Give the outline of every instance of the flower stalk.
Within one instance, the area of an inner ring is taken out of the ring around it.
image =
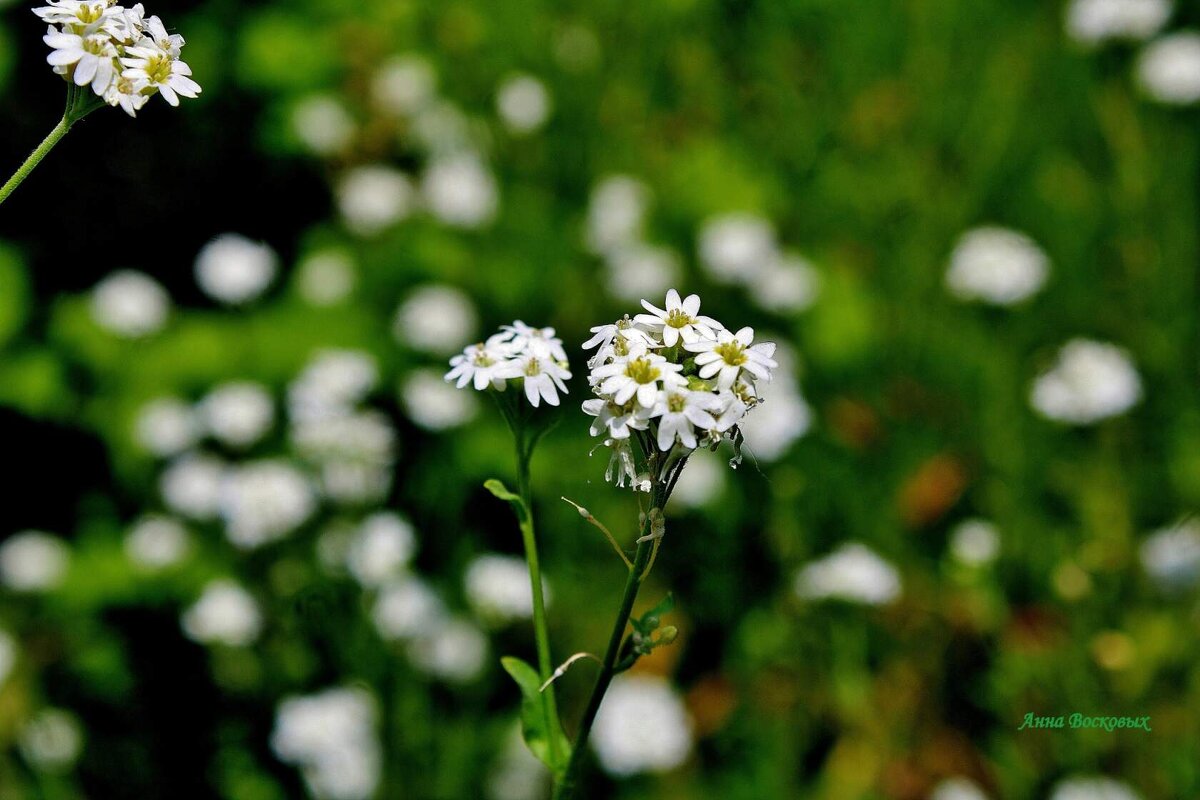
[[[62,119],[57,124],[0,189],[0,203],[4,202],[61,140],[75,123],[92,111],[102,106],[104,102],[69,83],[66,105]]]

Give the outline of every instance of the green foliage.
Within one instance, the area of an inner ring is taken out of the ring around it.
[[[556,719],[548,723],[542,698],[541,681],[536,670],[519,658],[509,656],[501,659],[502,666],[517,684],[521,691],[520,721],[523,739],[533,754],[555,774],[559,774],[566,768],[566,757],[570,750],[570,744]],[[557,738],[559,745],[556,751],[560,756],[557,761],[552,757],[551,737]]]

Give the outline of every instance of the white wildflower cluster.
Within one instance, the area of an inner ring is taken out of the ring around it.
[[[285,537],[311,518],[318,508],[317,495],[307,476],[285,459],[265,459],[245,463],[232,468],[225,473],[219,491],[219,509],[225,524],[226,537],[236,546],[243,549],[257,548]]]
[[[819,292],[818,274],[815,268],[802,257],[784,250],[779,244],[774,226],[767,218],[748,212],[732,212],[711,217],[702,224],[697,243],[700,264],[712,279],[719,282],[744,286],[752,300],[763,309],[781,313],[802,311],[812,305]]]
[[[540,129],[549,118],[552,112],[552,102],[549,92],[543,82],[529,74],[517,74],[507,77],[498,87],[496,97],[496,106],[498,114],[505,125],[514,135],[528,135]]]
[[[299,766],[311,795],[318,800],[368,800],[375,795],[382,775],[383,757],[377,731],[377,710],[373,697],[364,690],[356,688],[333,688],[311,695],[288,698],[278,708],[270,744],[275,753],[282,761]]]
[[[690,755],[693,745],[693,725],[682,700],[665,679],[655,676],[630,674],[618,677],[612,683],[597,714],[591,738],[591,744],[602,767],[611,774],[621,777],[648,772],[665,772],[680,766]]]
[[[1190,105],[1200,102],[1200,32],[1189,30],[1169,34],[1147,45],[1142,52],[1137,63],[1137,80],[1145,94],[1157,102],[1169,105]]]
[[[1073,776],[1056,783],[1049,796],[1049,800],[1140,800],[1141,796],[1126,784],[1105,776]]]
[[[406,574],[380,588],[371,615],[382,639],[404,643],[409,658],[414,666],[434,677],[452,683],[468,682],[478,676],[484,667],[489,649],[487,638],[475,624],[451,612],[437,593],[418,577]]]
[[[182,616],[181,625],[185,634],[194,641],[204,644],[220,644],[232,647],[245,647],[256,641],[263,627],[263,616],[258,603],[248,592],[232,580],[218,579],[211,582],[204,588],[200,597]]]
[[[351,255],[345,251],[337,248],[326,248],[310,253],[296,266],[295,285],[301,297],[309,304],[316,307],[328,307],[337,305],[345,301],[354,290],[358,281],[357,269]]]
[[[445,376],[445,380],[461,388],[471,385],[480,392],[490,387],[503,392],[510,381],[520,381],[526,398],[534,408],[539,407],[542,401],[554,406],[560,403],[558,392],[568,393],[564,381],[571,378],[567,356],[561,340],[556,337],[554,328],[533,328],[518,320],[482,342],[471,345],[450,360],[451,369]]]
[[[221,303],[232,306],[242,305],[258,298],[269,286],[279,271],[278,256],[270,246],[235,233],[226,233],[216,237],[203,246],[195,261],[195,276],[198,284],[204,293]]]
[[[467,295],[461,290],[449,285],[431,284],[415,288],[397,309],[393,324],[394,337],[404,346],[441,356],[449,355],[476,333],[478,322],[475,306]]]
[[[408,373],[400,387],[400,393],[406,414],[415,424],[426,430],[437,432],[461,426],[471,420],[478,411],[478,404],[475,397],[468,393],[460,392],[445,382],[440,370],[426,369],[417,369]]]
[[[946,277],[947,288],[957,298],[966,301],[978,301],[1000,306],[1009,306],[1019,303],[1036,293],[1044,284],[1048,274],[1049,261],[1046,255],[1029,237],[1017,232],[997,227],[981,227],[969,231],[960,238],[953,251]]]
[[[43,41],[53,50],[47,57],[55,72],[79,87],[89,87],[94,94],[110,106],[119,106],[132,117],[156,93],[173,106],[179,105],[179,96],[195,98],[202,89],[191,77],[191,69],[180,57],[184,39],[177,34],[169,34],[158,16],[146,17],[141,2],[129,8],[104,0],[50,0],[49,5],[32,9],[49,27]]]
[[[972,518],[960,522],[951,532],[949,548],[951,554],[957,562],[969,567],[982,567],[993,562],[999,554],[1000,546],[1000,535],[995,525],[987,520]]]
[[[396,513],[380,511],[372,514],[362,521],[353,532],[346,551],[345,562],[347,569],[360,585],[370,588],[384,585],[400,576],[409,564],[416,551],[416,539],[414,531],[409,521]]]
[[[119,337],[132,339],[146,337],[158,332],[165,326],[171,309],[171,300],[169,294],[157,281],[142,273],[131,270],[119,270],[107,276],[96,285],[92,291],[90,301],[91,315],[96,324]]]
[[[897,598],[901,591],[900,577],[895,568],[863,544],[850,542],[825,557],[809,563],[797,573],[794,583],[795,594],[805,600],[837,599],[869,605],[883,605]]]
[[[1069,36],[1082,44],[1092,46],[1115,40],[1141,41],[1157,33],[1166,23],[1172,12],[1172,2],[1168,0],[1072,0],[1067,9],[1066,29]]]
[[[65,542],[57,537],[45,532],[28,530],[14,534],[0,544],[0,584],[11,590],[21,592],[37,592],[53,590],[62,583],[69,565],[70,550]]]
[[[613,452],[606,478],[621,487],[630,482],[636,489],[647,490],[654,479],[668,480],[665,469],[657,477],[638,472],[631,440],[636,440],[647,463],[655,451],[686,453],[699,447],[718,445],[724,438],[740,441],[739,423],[760,401],[758,382],[769,382],[776,366],[774,343],[754,343],[754,330],[746,326],[733,333],[715,319],[700,314],[701,301],[696,294],[683,298],[673,289],[668,292],[664,309],[642,300],[645,313],[591,329],[595,335],[582,345],[597,350],[588,363],[590,370],[588,381],[596,397],[583,402],[583,411],[595,418],[590,433],[602,437]]]
[[[645,221],[650,207],[651,191],[642,181],[628,175],[611,175],[601,180],[592,191],[587,211],[585,240],[589,250],[603,258],[606,274],[605,279],[610,295],[625,301],[633,302],[643,297],[663,292],[680,278],[680,259],[672,249],[647,242],[644,236]]]
[[[159,457],[171,457],[187,451],[206,437],[234,450],[245,450],[258,443],[271,431],[275,423],[275,402],[267,387],[255,382],[238,380],[219,384],[194,405],[179,397],[165,396],[149,401],[138,410],[134,422],[134,439],[146,452]]]
[[[126,535],[124,546],[127,557],[144,570],[160,570],[179,563],[188,553],[191,547],[191,541],[186,527],[176,519],[160,515],[149,515],[138,521]]]
[[[746,417],[739,427],[745,444],[758,462],[774,462],[783,457],[794,443],[809,431],[813,420],[812,410],[801,393],[796,373],[796,357],[787,346],[780,346],[773,355],[779,366],[773,371],[770,383],[759,387],[759,403],[754,414]]]
[[[18,742],[22,754],[29,763],[42,771],[54,773],[67,770],[73,766],[82,752],[84,741],[83,729],[75,715],[63,709],[53,708],[42,708],[20,728]]]
[[[476,612],[486,620],[501,624],[512,621],[531,618],[533,612],[528,567],[524,559],[514,556],[495,554],[486,554],[477,557],[469,564],[464,577],[464,586],[467,599]],[[543,577],[543,594],[549,604],[549,593]]]
[[[1033,408],[1046,418],[1067,424],[1086,425],[1124,413],[1142,398],[1141,380],[1127,353],[1114,345],[1083,339],[1074,339],[1063,346],[1054,365],[1035,380],[1029,397]]]
[[[1168,592],[1186,589],[1195,585],[1200,578],[1200,522],[1193,518],[1188,518],[1174,525],[1154,532],[1141,543],[1139,553],[1143,568],[1159,587]]]

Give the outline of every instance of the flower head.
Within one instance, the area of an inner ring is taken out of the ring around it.
[[[469,384],[480,391],[490,388],[503,392],[511,381],[519,381],[530,404],[536,408],[544,401],[553,406],[559,405],[559,393],[569,393],[564,381],[571,378],[568,361],[561,339],[557,338],[553,328],[535,328],[517,320],[483,342],[471,345],[450,360],[451,370],[444,375],[446,381],[455,383],[458,388],[464,388]]]

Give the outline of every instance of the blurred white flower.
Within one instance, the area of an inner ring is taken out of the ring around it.
[[[961,777],[954,777],[942,781],[936,786],[930,796],[928,800],[989,800],[981,789],[968,779]]]
[[[167,457],[179,454],[195,444],[200,434],[199,421],[191,405],[181,399],[173,397],[163,397],[148,402],[139,409],[134,426],[134,437],[138,445],[154,456]]]
[[[228,233],[215,237],[202,248],[195,261],[195,272],[198,285],[208,296],[224,304],[237,305],[249,302],[261,296],[275,278],[278,270],[278,258],[274,250],[267,244],[253,241],[238,234]]]
[[[246,381],[236,381],[222,384],[210,391],[199,404],[199,410],[207,428],[214,438],[230,447],[245,448],[259,441],[270,429],[274,423],[275,409],[272,396],[262,384]]]
[[[333,306],[345,300],[355,288],[357,281],[356,268],[350,255],[346,251],[335,249],[328,249],[315,252],[306,257],[297,267],[296,283],[299,293],[304,300],[313,306],[322,307]]]
[[[56,772],[67,770],[76,762],[83,748],[83,730],[75,716],[67,711],[55,708],[46,708],[39,711],[23,725],[18,735],[19,746],[22,754],[29,763],[41,771]]]
[[[382,413],[374,411],[348,412],[339,415],[330,415],[294,423],[291,430],[292,442],[298,454],[317,468],[322,490],[327,497],[337,502],[356,503],[381,500],[391,486],[391,473],[395,455],[396,435],[390,421]]]
[[[189,552],[191,544],[188,532],[184,525],[176,519],[159,515],[149,515],[138,521],[127,533],[124,544],[125,551],[130,560],[145,569],[156,570],[171,566],[182,560]]]
[[[403,381],[400,391],[406,414],[419,427],[436,432],[460,426],[471,420],[478,411],[478,403],[475,397],[446,383],[439,372],[423,369],[411,372]]]
[[[468,621],[451,617],[442,621],[431,630],[409,641],[407,652],[414,666],[436,678],[453,683],[463,683],[475,679],[483,670],[489,650],[487,638],[477,627]]]
[[[435,72],[428,62],[418,56],[404,55],[390,58],[381,66],[372,79],[371,88],[372,99],[380,109],[397,116],[415,114],[435,98],[437,80]]]
[[[949,547],[952,556],[959,562],[968,566],[984,566],[994,561],[999,553],[1000,543],[999,533],[995,525],[987,520],[977,519],[968,519],[959,523],[951,533]]]
[[[1149,44],[1143,49],[1137,64],[1137,77],[1142,88],[1149,97],[1162,103],[1176,105],[1189,105],[1200,101],[1200,33],[1193,31],[1182,31],[1165,36]]]
[[[726,482],[725,465],[721,458],[705,449],[697,449],[689,456],[687,465],[677,480],[669,501],[672,507],[676,506],[688,509],[698,508],[714,502],[720,495]]]
[[[784,254],[768,263],[749,283],[749,294],[756,304],[766,310],[781,313],[790,313],[805,310],[815,302],[819,293],[819,273],[809,262],[800,256]]]
[[[1174,525],[1154,532],[1143,541],[1139,549],[1140,560],[1146,572],[1158,585],[1169,592],[1194,586],[1200,578],[1200,523],[1190,517]]]
[[[592,190],[587,211],[586,241],[590,250],[597,254],[607,254],[640,242],[645,218],[649,207],[650,195],[649,189],[638,179],[625,175],[614,175],[603,178]]]
[[[555,334],[554,328],[534,328],[517,319],[483,342],[467,346],[462,353],[450,359],[451,370],[443,377],[448,382],[454,382],[459,389],[472,385],[477,392],[492,388],[502,392],[510,381],[520,381],[519,387],[533,407],[537,408],[543,400],[551,406],[559,406],[558,392],[568,393],[564,381],[571,378],[563,343]]]
[[[543,800],[548,796],[550,787],[550,771],[529,750],[524,742],[519,725],[514,725],[486,778],[485,790],[488,800]]]
[[[753,414],[748,414],[738,425],[750,453],[757,460],[768,462],[777,461],[785,455],[794,443],[808,432],[812,424],[812,410],[796,386],[784,376],[782,380],[776,380],[759,388],[760,402],[756,407]]]
[[[777,260],[779,254],[774,227],[769,221],[758,215],[747,213],[731,213],[712,217],[704,222],[699,234],[698,247],[701,264],[716,281],[752,283],[766,267]]]
[[[1035,380],[1030,397],[1033,408],[1046,418],[1067,424],[1086,425],[1123,413],[1136,404],[1142,397],[1141,380],[1126,351],[1112,345],[1083,339],[1075,339],[1062,346],[1054,365]]]
[[[692,724],[682,700],[666,680],[656,676],[625,673],[613,680],[596,717],[590,741],[601,765],[609,773],[619,777],[648,772],[665,772],[680,766],[688,758],[693,746]]]
[[[413,122],[411,131],[414,141],[431,154],[438,156],[449,156],[473,146],[472,139],[471,123],[463,112],[451,102],[442,100],[435,100],[422,106]]]
[[[636,243],[612,250],[604,262],[607,270],[606,281],[609,292],[613,297],[628,302],[636,302],[645,297],[660,295],[680,281],[681,273],[678,255],[670,248],[640,243]]]
[[[311,695],[287,698],[279,706],[270,742],[273,750],[280,760],[298,766],[313,797],[319,800],[368,800],[375,795],[382,775],[382,753],[377,734],[377,713],[374,698],[364,690],[357,688],[333,688]]]
[[[530,618],[532,614],[532,595],[528,566],[523,558],[496,554],[487,554],[475,558],[468,566],[464,578],[464,586],[467,599],[476,612],[489,621],[500,623]],[[543,593],[549,603],[549,592],[543,575]]]
[[[437,157],[427,168],[421,181],[421,189],[425,204],[429,211],[440,220],[449,225],[467,228],[479,227],[492,221],[496,214],[498,205],[497,187],[493,177],[483,164],[478,156],[466,151],[451,155]]]
[[[137,338],[147,336],[157,332],[163,328],[170,313],[171,301],[166,291],[157,281],[142,273],[130,270],[120,270],[107,276],[94,287],[91,297],[91,315],[96,324],[114,334],[128,338]]]
[[[413,187],[408,177],[398,170],[384,165],[369,165],[355,168],[344,174],[338,182],[336,189],[338,209],[347,228],[360,236],[372,236],[408,217],[413,209]]]
[[[246,549],[258,547],[284,537],[308,520],[316,510],[317,501],[308,479],[288,462],[280,460],[263,460],[236,466],[227,472],[220,488],[220,510],[226,525],[226,535],[235,546]]]
[[[0,628],[0,690],[5,685],[16,664],[19,653],[17,641],[6,631]]]
[[[1021,233],[997,227],[982,227],[967,232],[960,238],[951,255],[946,280],[947,287],[953,295],[962,300],[975,300],[1002,306],[1013,305],[1033,295],[1042,287],[1048,274],[1049,262],[1044,252],[1029,238]]]
[[[293,423],[348,415],[379,383],[379,374],[375,359],[362,351],[332,349],[319,351],[290,386],[288,392],[288,412]]]
[[[173,461],[160,476],[159,486],[164,502],[169,509],[191,519],[204,521],[216,518],[220,508],[220,489],[226,470],[225,464],[214,457],[203,454],[187,454]]]
[[[31,592],[51,590],[61,584],[69,564],[70,550],[64,541],[50,534],[31,530],[14,534],[0,544],[0,583],[12,591]]]
[[[446,285],[426,285],[413,290],[398,308],[393,325],[393,333],[399,342],[410,347],[437,355],[448,355],[455,352],[474,335],[478,324],[478,320],[474,305],[466,294],[459,289]]]
[[[181,624],[184,633],[195,642],[206,644],[218,643],[233,647],[242,647],[252,644],[260,635],[263,625],[262,613],[256,600],[239,585],[228,579],[217,579],[206,585],[199,600],[182,614]]]
[[[372,618],[381,637],[387,640],[402,640],[430,634],[446,618],[446,610],[440,598],[421,580],[413,576],[408,576],[381,589],[373,607]]]
[[[901,590],[900,578],[895,568],[864,545],[857,543],[842,545],[830,554],[803,567],[795,577],[794,590],[802,599],[822,599],[833,598],[873,605],[885,604],[897,598]]]
[[[294,107],[291,118],[292,130],[299,141],[311,152],[320,156],[330,156],[346,150],[352,142],[356,132],[356,123],[344,106],[334,95],[315,95],[303,99]]]
[[[541,81],[530,75],[521,74],[511,76],[501,83],[497,92],[496,103],[498,113],[508,129],[517,134],[528,134],[544,126],[551,113],[552,105],[548,90]]]
[[[1102,776],[1078,776],[1062,780],[1052,790],[1049,800],[1141,800],[1140,795],[1124,783]]]
[[[1172,9],[1171,0],[1072,0],[1067,9],[1066,29],[1069,36],[1082,44],[1095,45],[1110,40],[1143,40],[1158,32],[1170,17]]]
[[[359,583],[365,587],[378,587],[395,578],[407,567],[416,549],[416,540],[411,524],[398,514],[390,512],[378,512],[369,516],[360,523],[349,544],[345,565]]]

